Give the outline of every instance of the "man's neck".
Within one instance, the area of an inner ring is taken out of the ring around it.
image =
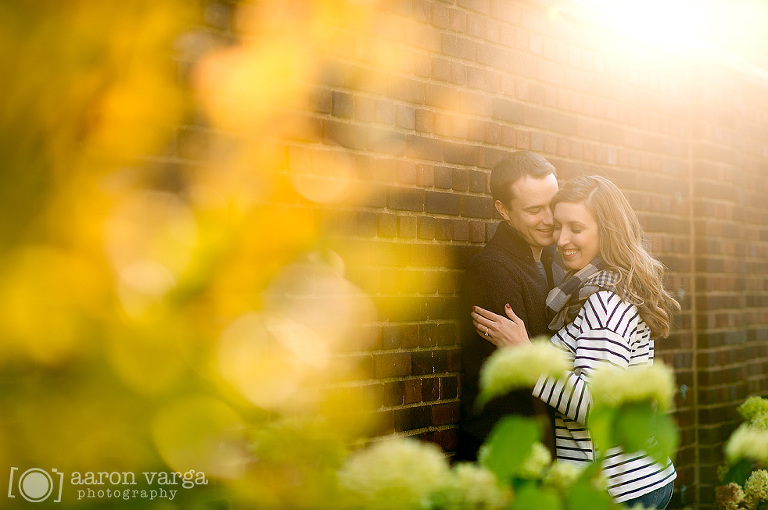
[[[531,246],[532,254],[533,252],[533,257],[536,262],[540,262],[543,249],[542,247],[537,247]]]

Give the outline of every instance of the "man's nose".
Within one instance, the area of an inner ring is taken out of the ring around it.
[[[553,214],[551,209],[548,205],[544,210],[544,222],[547,224],[553,224],[554,220],[553,219]]]

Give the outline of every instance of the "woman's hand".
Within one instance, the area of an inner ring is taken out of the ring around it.
[[[515,315],[509,304],[507,304],[505,310],[508,318],[494,313],[479,307],[474,306],[471,313],[473,324],[478,334],[500,348],[502,347],[524,345],[530,342],[525,326],[522,320]]]

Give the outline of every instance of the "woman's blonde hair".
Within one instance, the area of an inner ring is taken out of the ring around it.
[[[607,268],[618,272],[621,277],[616,291],[625,300],[637,306],[641,317],[649,327],[653,337],[660,338],[669,336],[673,313],[681,307],[664,288],[663,281],[665,267],[649,253],[644,244],[644,233],[636,214],[626,198],[616,185],[604,177],[596,176],[585,176],[566,183],[554,197],[552,203],[552,210],[559,202],[582,203],[592,213],[598,225],[600,254]]]

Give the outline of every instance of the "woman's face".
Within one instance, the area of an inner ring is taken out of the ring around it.
[[[565,268],[569,270],[578,270],[583,268],[599,255],[599,235],[597,221],[583,203],[560,202],[555,207],[553,212],[554,218],[554,240],[561,254]]]

